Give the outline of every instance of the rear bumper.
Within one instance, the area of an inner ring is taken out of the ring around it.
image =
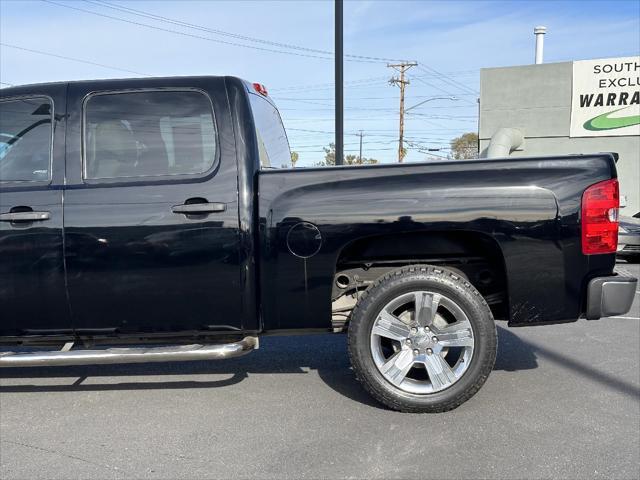
[[[587,295],[586,318],[590,320],[598,319],[604,317],[624,314],[629,311],[633,302],[635,293],[637,286],[637,279],[632,277],[611,276],[594,278],[588,283]]]

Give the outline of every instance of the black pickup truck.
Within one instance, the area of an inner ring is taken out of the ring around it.
[[[237,356],[258,348],[258,335],[348,331],[349,352],[356,375],[368,391],[386,406],[403,411],[436,412],[454,408],[472,396],[491,373],[498,347],[494,317],[515,326],[556,323],[623,314],[629,310],[638,280],[613,273],[617,239],[618,186],[614,154],[367,166],[291,169],[287,138],[278,112],[263,86],[231,77],[185,77],[53,83],[0,89],[0,344],[0,366],[13,367],[215,359]]]

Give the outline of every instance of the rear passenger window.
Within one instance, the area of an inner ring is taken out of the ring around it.
[[[170,175],[195,175],[205,173],[213,167],[216,156],[216,136],[211,101],[203,93],[192,91],[148,91],[112,94],[98,94],[89,98],[85,106],[84,151],[85,159],[84,176],[88,179],[165,176]]]
[[[43,97],[33,97],[20,99],[0,101],[0,181],[5,182],[40,181],[50,180],[52,140],[52,123],[53,107],[50,99]]]
[[[280,115],[276,107],[263,97],[250,92],[249,96],[254,118],[259,153],[260,163],[262,168],[290,168],[291,164],[291,155],[287,137]]]

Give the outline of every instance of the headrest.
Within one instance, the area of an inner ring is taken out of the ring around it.
[[[132,156],[135,160],[136,146],[136,142],[131,131],[122,121],[117,120],[115,121],[109,121],[98,124],[95,134],[95,147],[97,152],[110,153],[119,156]]]

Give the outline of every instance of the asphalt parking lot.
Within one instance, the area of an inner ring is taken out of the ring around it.
[[[34,369],[5,369],[0,372],[0,479],[32,478],[421,478],[640,478],[640,292],[630,313],[623,317],[563,325],[510,329],[499,323],[499,350],[496,368],[480,393],[455,411],[436,415],[400,414],[383,408],[370,399],[355,380],[348,361],[345,336],[324,335],[301,337],[264,338],[259,351],[233,361]],[[620,265],[623,269],[639,277],[639,265]]]

